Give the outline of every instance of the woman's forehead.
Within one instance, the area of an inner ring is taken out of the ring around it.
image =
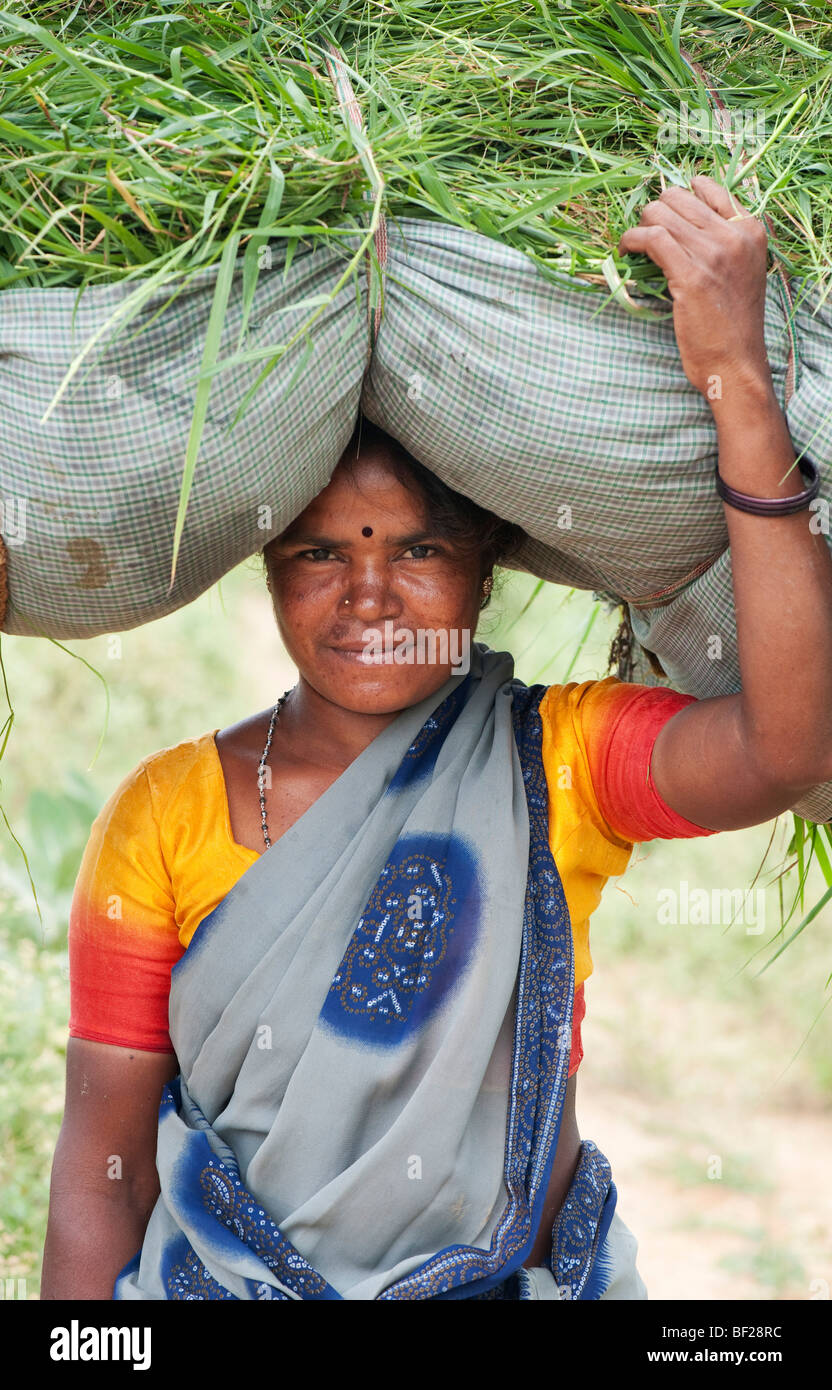
[[[396,516],[421,517],[425,509],[425,499],[417,488],[406,486],[397,473],[382,456],[365,456],[350,465],[339,463],[328,483],[309,504],[301,516],[305,519],[333,512],[355,519],[363,510],[371,509],[378,514]]]

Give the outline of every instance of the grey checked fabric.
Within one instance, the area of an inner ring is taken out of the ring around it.
[[[525,528],[529,536],[516,568],[629,603],[634,635],[660,659],[674,688],[705,698],[740,687],[727,528],[713,479],[718,445],[710,407],[683,374],[671,318],[646,322],[567,277],[551,282],[521,253],[483,236],[435,221],[389,222],[382,323],[371,350],[366,258],[306,333],[297,334],[312,311],[302,301],[332,290],[359,235],[299,251],[285,274],[280,247],[259,279],[245,347],[276,347],[298,335],[233,429],[230,422],[263,363],[241,364],[215,376],[174,585],[168,593],[173,532],[198,368],[216,272],[200,270],[170,304],[167,290],[148,303],[140,319],[89,360],[47,423],[40,420],[73,356],[129,292],[122,286],[90,287],[77,302],[74,290],[9,289],[0,298],[0,484],[10,592],[4,626],[8,632],[79,638],[136,627],[190,601],[284,528],[326,484],[351,433],[359,405],[450,485]],[[789,307],[775,274],[767,285],[765,335],[773,378],[796,448],[817,463],[823,502],[832,500],[832,307],[791,280],[797,348],[796,387],[786,406]],[[226,315],[221,356],[236,348],[241,318],[242,276],[237,275]],[[813,820],[832,819],[832,782],[816,789],[794,809]]]

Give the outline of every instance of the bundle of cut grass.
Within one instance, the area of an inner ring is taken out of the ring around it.
[[[730,187],[754,170],[760,186],[750,210],[766,215],[787,273],[820,280],[832,266],[829,191],[832,124],[832,20],[820,3],[643,5],[503,0],[298,5],[239,0],[216,4],[106,0],[66,7],[32,0],[0,10],[0,155],[4,167],[0,222],[0,284],[75,285],[209,264],[233,233],[285,239],[333,237],[365,217],[367,195],[382,199],[388,216],[439,219],[495,238],[528,254],[544,273],[564,270],[605,283],[601,268],[639,208],[663,186],[722,165]],[[331,44],[343,55],[364,120],[363,138],[346,122],[331,80]],[[640,258],[629,279],[655,291],[661,286],[655,267]],[[727,109],[720,126],[703,80],[708,74]]]
[[[769,361],[796,446],[819,465],[824,503],[832,457],[832,306],[826,303],[832,250],[829,207],[832,23],[815,4],[547,5],[546,0],[368,0],[360,5],[87,1],[65,9],[32,0],[0,9],[0,149],[4,163],[0,216],[0,409],[6,425],[0,468],[8,573],[7,631],[81,637],[135,627],[187,602],[284,528],[327,483],[361,407],[447,482],[528,531],[518,568],[628,602],[636,635],[678,688],[705,697],[740,687],[724,506],[712,486],[717,437],[709,407],[683,375],[663,278],[647,258],[618,259],[612,248],[664,182],[716,174],[768,223],[778,264],[767,285],[765,331]],[[832,784],[800,803],[808,819],[832,819]],[[722,661],[710,660],[711,634],[721,635]]]

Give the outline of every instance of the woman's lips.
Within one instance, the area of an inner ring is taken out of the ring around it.
[[[385,654],[368,651],[363,647],[355,649],[334,647],[330,649],[340,658],[366,666],[386,664],[392,664],[389,658],[385,661]]]
[[[383,650],[374,649],[371,643],[356,648],[340,647],[334,647],[330,649],[343,659],[365,666],[371,666],[405,664],[400,662],[395,662],[393,649]],[[403,652],[409,648],[402,647]]]

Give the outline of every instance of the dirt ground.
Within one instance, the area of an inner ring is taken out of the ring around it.
[[[656,1099],[608,1084],[604,1075],[615,1070],[611,1036],[593,1025],[589,1015],[583,1031],[586,1054],[579,1076],[577,1111],[581,1135],[594,1140],[609,1158],[618,1191],[618,1212],[639,1240],[638,1267],[651,1298],[676,1300],[789,1299],[829,1299],[832,1283],[832,1188],[828,1179],[832,1145],[832,1116],[748,1101],[744,1105],[727,1093],[696,1101]]]

